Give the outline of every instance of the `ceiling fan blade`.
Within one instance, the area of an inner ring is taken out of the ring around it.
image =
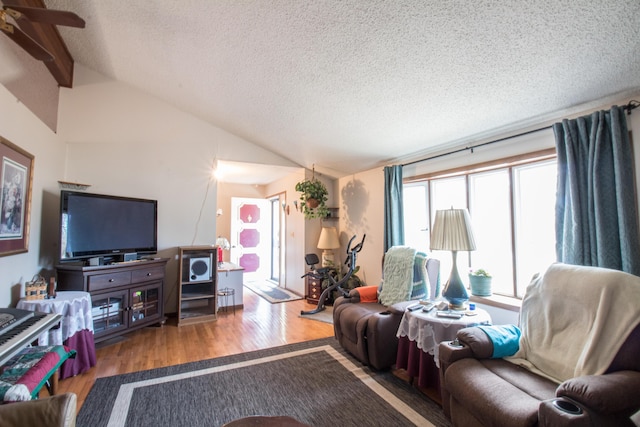
[[[4,33],[8,37],[21,47],[35,59],[45,61],[52,61],[55,57],[43,47],[13,25],[4,22],[0,24],[0,28]]]
[[[5,7],[5,12],[17,21],[21,19],[28,19],[29,21],[56,25],[60,25],[81,28],[85,28],[85,21],[73,12],[58,10],[19,6],[12,5]]]

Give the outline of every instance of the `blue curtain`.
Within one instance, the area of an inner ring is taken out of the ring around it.
[[[385,183],[384,194],[384,252],[386,253],[390,247],[398,245],[404,245],[403,197],[402,166],[398,165],[390,166],[384,168]]]
[[[556,249],[557,261],[569,264],[604,267],[640,275],[640,249],[633,158],[624,109],[615,106],[609,111],[601,111],[573,120],[565,120],[553,126],[556,141],[558,172],[558,185],[556,205]]]

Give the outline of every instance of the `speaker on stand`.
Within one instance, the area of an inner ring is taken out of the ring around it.
[[[195,257],[189,259],[189,281],[193,282],[196,281],[202,281],[211,280],[212,270],[211,272],[212,258],[210,257]]]

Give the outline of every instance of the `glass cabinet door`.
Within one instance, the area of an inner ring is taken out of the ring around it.
[[[104,333],[127,328],[125,313],[127,310],[127,295],[126,291],[122,291],[98,295],[92,297],[92,313],[94,329],[94,334],[98,335]]]
[[[137,322],[146,321],[160,317],[160,288],[161,284],[157,284],[138,288],[136,288],[130,291],[130,295],[131,307],[129,317],[130,323],[132,327]]]

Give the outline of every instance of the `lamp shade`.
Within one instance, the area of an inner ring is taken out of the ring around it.
[[[216,245],[220,247],[225,250],[229,250],[230,248],[230,244],[227,238],[221,236],[218,236],[217,240],[216,238]]]
[[[469,216],[467,209],[453,209],[437,210],[431,235],[430,250],[467,251],[476,250],[476,246]]]
[[[338,235],[337,231],[335,227],[323,227],[321,231],[320,236],[317,247],[324,250],[329,249],[335,249],[340,248],[340,244]]]

